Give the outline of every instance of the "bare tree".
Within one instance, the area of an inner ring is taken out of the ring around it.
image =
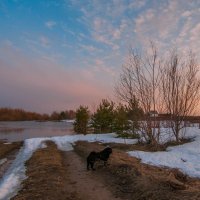
[[[142,55],[137,53],[131,49],[129,55],[127,62],[123,67],[122,73],[121,73],[119,81],[116,87],[116,93],[119,98],[129,104],[136,98],[139,100],[139,104],[143,110],[145,114],[145,119],[141,123],[141,130],[146,141],[153,145],[158,145],[159,139],[159,132],[156,128],[156,121],[155,114],[153,118],[149,115],[150,111],[156,111],[159,107],[159,93],[158,88],[161,76],[161,60],[158,55],[157,49],[153,43],[151,43],[151,47],[149,52]]]
[[[178,143],[180,140],[180,131],[184,126],[184,121],[186,116],[190,116],[194,114],[195,109],[197,106],[199,101],[200,81],[199,73],[199,68],[196,60],[194,55],[190,52],[186,57],[181,57],[177,50],[173,50],[170,55],[165,64],[162,75],[162,90],[163,94],[162,95],[165,108],[166,112],[170,114],[171,118],[170,125],[171,123],[171,128]]]

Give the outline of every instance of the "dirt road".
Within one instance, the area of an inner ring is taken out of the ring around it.
[[[64,155],[64,162],[68,169],[66,170],[70,172],[67,175],[69,179],[69,185],[71,185],[70,192],[75,192],[79,194],[79,198],[85,200],[94,200],[92,199],[99,200],[120,200],[120,198],[118,198],[112,194],[112,193],[109,189],[109,185],[105,185],[105,179],[97,173],[94,173],[97,171],[91,171],[93,170],[87,171],[86,168],[86,163],[73,151],[69,151],[71,152],[66,152]],[[109,183],[109,180],[106,181]]]
[[[89,200],[120,200],[120,198],[116,198],[109,189],[105,183],[104,179],[100,175],[95,173],[95,171],[86,171],[86,163],[73,151],[67,152],[63,152],[57,149],[56,145],[52,142],[48,142],[47,148],[37,150],[33,155],[30,160],[26,162],[27,170],[26,174],[29,178],[22,183],[23,187],[16,196],[11,199],[18,200],[47,200]]]

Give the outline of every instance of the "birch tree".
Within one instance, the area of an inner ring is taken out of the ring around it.
[[[187,116],[192,116],[196,110],[198,106],[199,100],[200,82],[199,71],[199,67],[196,59],[194,54],[190,52],[189,54],[182,57],[177,50],[173,50],[169,56],[166,60],[162,75],[162,90],[163,102],[165,107],[165,111],[170,114],[171,119],[170,121],[170,125],[177,142],[180,142],[180,131],[184,126],[184,121]]]

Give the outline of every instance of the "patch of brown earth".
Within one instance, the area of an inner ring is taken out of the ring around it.
[[[97,170],[95,171],[95,175],[101,176],[105,182],[106,185],[110,185],[110,189],[114,194],[122,199],[139,200],[176,200],[180,199],[185,200],[200,200],[200,179],[193,179],[186,176],[182,173],[176,169],[160,168],[143,164],[139,161],[141,160],[129,156],[124,152],[118,149],[116,144],[113,153],[110,158],[110,164],[107,168],[103,167],[101,163],[97,163],[96,166]],[[85,160],[89,152],[93,150],[98,151],[102,150],[105,146],[97,143],[77,142],[75,146],[75,151]],[[121,144],[120,147],[121,150]]]
[[[65,164],[67,167],[67,169],[70,173],[68,175],[70,181],[73,186],[73,190],[77,192],[79,194],[79,198],[82,200],[120,200],[120,198],[116,198],[118,197],[112,193],[110,189],[109,181],[107,179],[107,183],[105,183],[105,179],[106,177],[101,174],[95,172],[97,171],[91,171],[93,170],[88,171],[86,168],[86,164],[85,160],[83,160],[73,151],[69,151],[71,152],[66,152],[64,156]]]
[[[18,149],[22,146],[23,142],[19,142],[7,143],[4,141],[0,141],[0,159],[3,159],[4,158],[12,152],[16,150],[20,150]]]
[[[19,142],[7,143],[3,142],[5,141],[0,141],[0,179],[2,178],[4,174],[12,163],[14,159],[15,159],[18,152],[23,143],[24,142]]]

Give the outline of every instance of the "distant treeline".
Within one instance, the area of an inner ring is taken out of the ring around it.
[[[46,114],[41,114],[33,112],[26,111],[22,109],[3,108],[0,108],[0,121],[26,121],[37,120],[41,121],[54,120],[61,120],[70,119],[74,119],[75,115],[75,112],[72,110],[68,110],[60,112],[57,112],[55,111],[51,114],[50,115]]]

